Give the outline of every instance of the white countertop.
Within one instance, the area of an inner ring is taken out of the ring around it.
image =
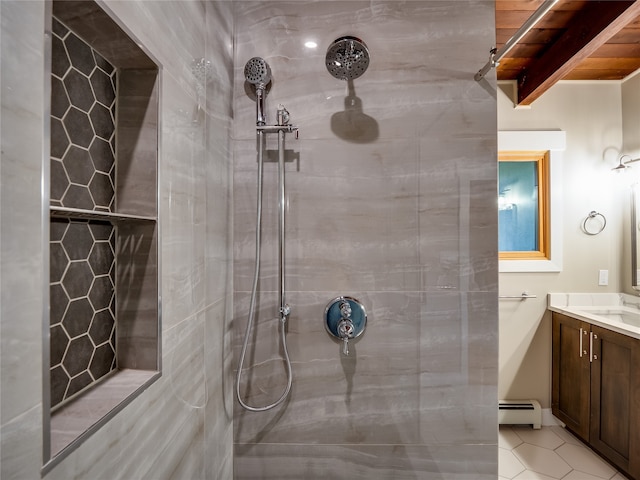
[[[607,329],[635,338],[640,339],[640,297],[621,293],[548,293],[548,309],[554,312],[558,312]],[[629,318],[628,323],[621,320],[622,316]]]

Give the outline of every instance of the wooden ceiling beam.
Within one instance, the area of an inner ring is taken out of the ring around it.
[[[640,0],[630,0],[626,1],[594,1],[588,2],[583,10],[572,21],[564,34],[525,70],[518,76],[518,105],[529,105],[547,90],[566,75],[583,60],[592,54],[636,17],[640,14]]]

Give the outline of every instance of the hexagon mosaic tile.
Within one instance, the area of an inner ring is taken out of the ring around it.
[[[115,263],[115,228],[109,223],[96,220],[71,220],[64,218],[52,218],[50,226],[50,357],[51,379],[51,406],[54,407],[95,382],[116,368],[115,321],[115,295],[114,291]]]
[[[97,211],[111,212],[114,206],[115,188],[115,119],[116,97],[116,69],[105,59],[54,17],[53,22],[51,97],[51,205]]]
[[[97,381],[116,368],[115,299],[114,287],[115,267],[115,229],[109,222],[52,218],[50,225],[50,358],[51,408],[55,407]],[[111,213],[115,200],[115,133],[116,69],[106,60],[58,20],[53,18],[51,94],[51,206]]]

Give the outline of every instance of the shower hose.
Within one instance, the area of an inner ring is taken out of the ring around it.
[[[261,234],[262,220],[262,195],[263,173],[263,151],[264,139],[262,131],[258,131],[258,167],[256,225],[255,258],[254,276],[247,323],[242,348],[239,359],[236,375],[236,396],[239,403],[244,409],[254,412],[262,412],[273,408],[283,403],[289,394],[292,384],[292,369],[286,342],[286,325],[288,317],[288,310],[285,306],[283,289],[284,281],[284,270],[283,266],[284,260],[284,182],[284,131],[278,131],[279,169],[279,220],[280,226],[279,231],[280,255],[280,295],[281,301],[279,326],[284,357],[287,373],[287,386],[278,400],[265,406],[251,406],[243,401],[240,389],[242,371],[251,332],[255,317],[255,307],[260,269]]]

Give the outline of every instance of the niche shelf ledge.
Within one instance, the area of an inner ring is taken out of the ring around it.
[[[57,217],[79,219],[85,219],[111,221],[112,223],[122,221],[132,221],[155,222],[158,220],[154,217],[142,216],[136,215],[108,212],[96,211],[65,207],[50,206],[50,215],[53,217]]]

